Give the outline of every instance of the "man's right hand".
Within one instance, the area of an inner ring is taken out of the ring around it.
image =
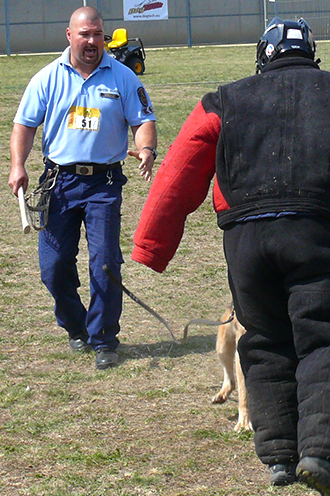
[[[28,175],[24,167],[20,167],[12,166],[8,181],[9,186],[11,187],[13,192],[15,196],[18,196],[18,191],[21,185],[23,186],[24,193],[27,191],[29,179],[28,180]]]

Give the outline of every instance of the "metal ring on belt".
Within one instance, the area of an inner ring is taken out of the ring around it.
[[[60,174],[62,172],[66,172],[70,174],[87,175],[93,175],[103,173],[113,169],[118,168],[122,166],[123,162],[117,162],[110,164],[85,163],[80,163],[68,165],[61,165],[57,164],[50,160],[51,159],[46,158],[44,162],[52,167],[58,165]]]

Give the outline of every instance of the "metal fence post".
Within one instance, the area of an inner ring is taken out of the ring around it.
[[[9,6],[9,0],[5,0],[5,12],[6,32],[6,50],[7,56],[10,56],[11,54],[10,41],[10,25]]]
[[[278,17],[278,7],[277,0],[269,0],[267,1],[274,3],[274,16],[277,17]],[[264,6],[265,24],[265,28],[266,28],[268,24],[267,14],[267,5],[266,7],[267,0],[265,0],[264,1]]]
[[[186,0],[187,21],[187,31],[188,43],[188,47],[191,47],[192,45],[191,25],[191,17],[190,4],[190,0]]]
[[[264,23],[264,30],[265,30],[268,24],[267,11],[267,0],[263,0],[263,7]]]

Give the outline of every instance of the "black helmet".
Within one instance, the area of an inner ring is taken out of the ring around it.
[[[291,55],[305,57],[314,60],[316,48],[316,44],[313,38],[312,32],[306,21],[302,18],[297,21],[282,20],[276,16],[269,24],[257,45],[257,73],[263,69],[269,62],[278,58],[285,53],[291,52]]]

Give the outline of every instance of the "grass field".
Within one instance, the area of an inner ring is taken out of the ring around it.
[[[13,117],[25,86],[32,75],[55,56],[0,57],[0,121],[1,188],[0,272],[0,496],[264,496],[268,495],[299,496],[316,494],[299,485],[277,490],[269,486],[267,470],[255,456],[252,434],[233,432],[237,417],[237,393],[233,394],[226,405],[211,405],[211,398],[221,385],[222,373],[215,352],[216,328],[206,326],[192,327],[185,345],[173,344],[167,330],[143,309],[124,296],[119,368],[96,372],[93,354],[77,356],[69,352],[66,333],[57,327],[53,314],[53,302],[40,281],[37,256],[37,234],[22,235],[18,204],[7,184],[9,169],[9,142]],[[131,260],[132,238],[150,186],[140,178],[135,161],[129,158],[124,166],[129,182],[125,187],[122,217],[123,280],[127,287],[168,320],[179,339],[188,320],[199,317],[219,319],[230,300],[226,278],[226,268],[221,245],[222,234],[217,228],[210,195],[201,207],[188,219],[183,240],[175,257],[164,275],[157,274]],[[220,83],[231,81],[254,73],[255,48],[250,46],[152,50],[147,53],[146,72],[142,79],[153,101],[158,119],[159,157],[156,168],[190,112],[204,93],[215,90]],[[29,162],[30,188],[36,186],[41,167],[40,129]],[[83,236],[79,258],[82,300],[88,302],[88,278],[86,245]]]

